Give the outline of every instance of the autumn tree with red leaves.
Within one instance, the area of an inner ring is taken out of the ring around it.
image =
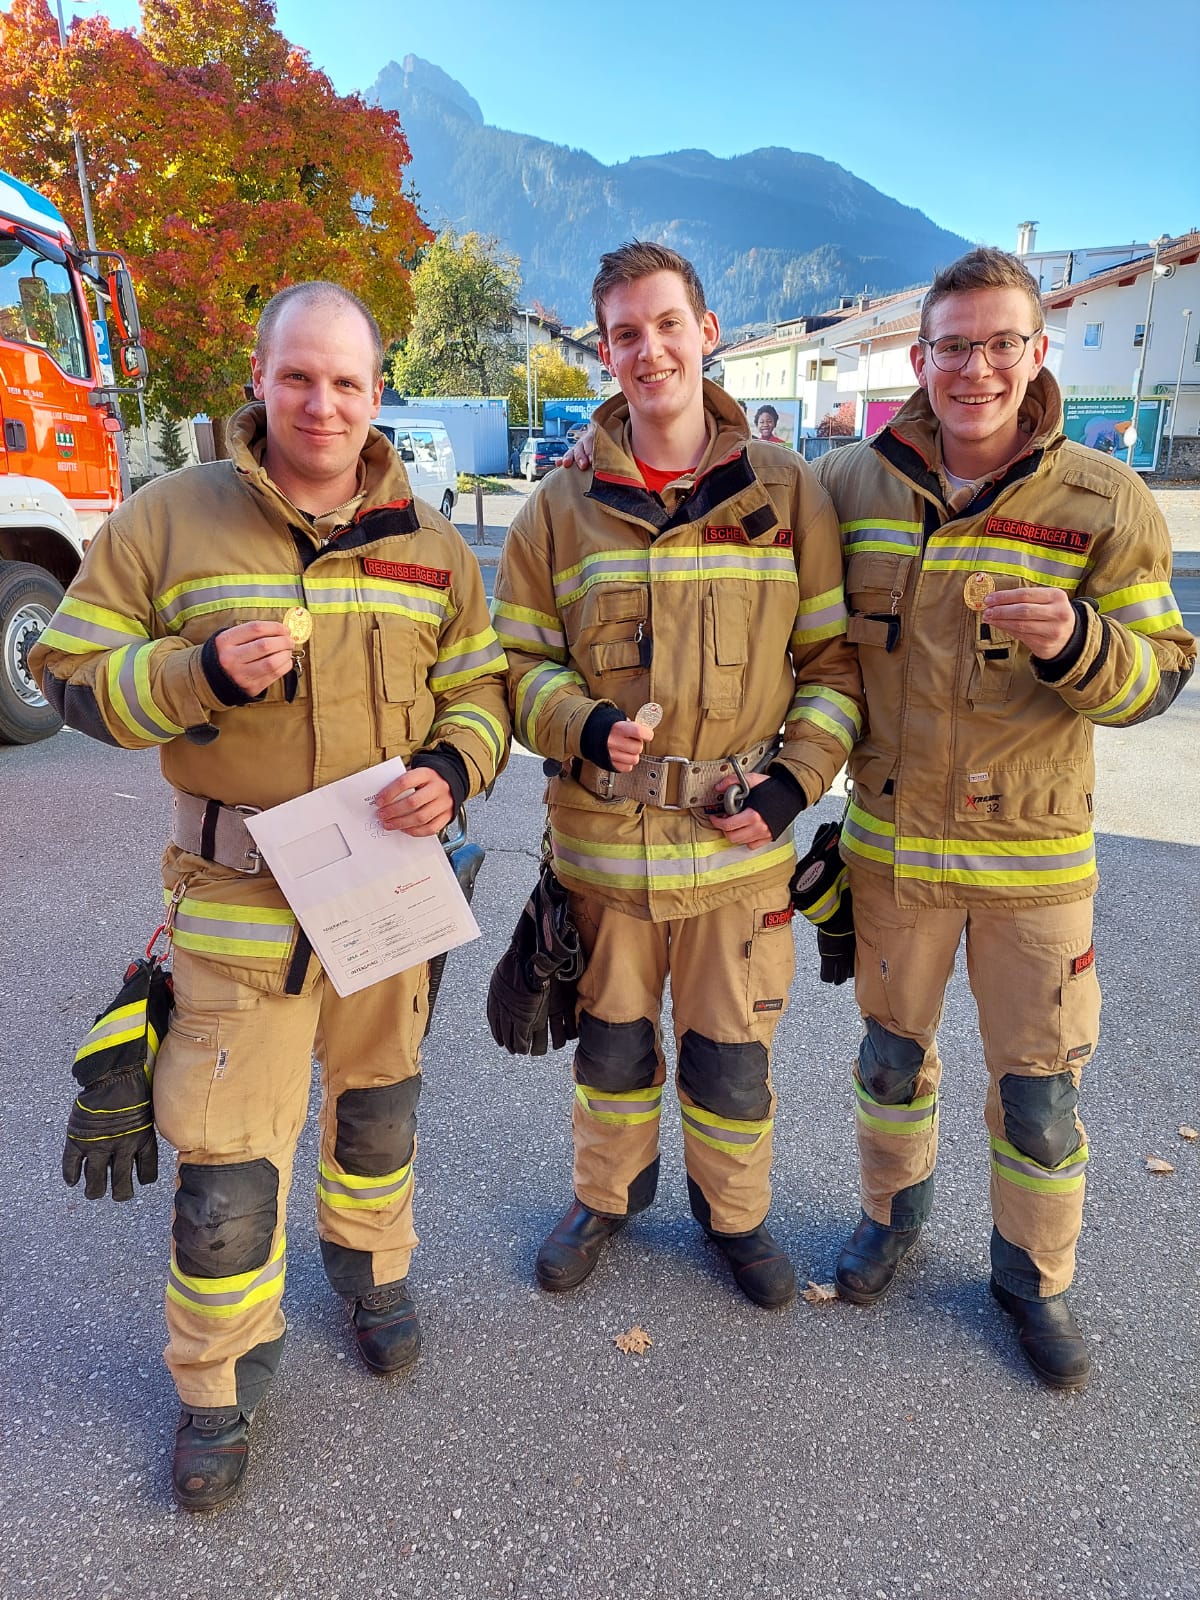
[[[73,19],[64,50],[46,0],[15,0],[0,18],[0,166],[49,195],[82,238],[82,213],[74,164],[73,123],[84,136],[98,245],[123,251],[136,281],[151,372],[147,398],[164,415],[226,414],[240,404],[257,317],[268,297],[288,283],[318,278],[336,281],[364,298],[380,322],[386,343],[404,335],[412,317],[411,271],[429,236],[402,184],[409,150],[396,113],[367,105],[358,95],[338,96],[324,75],[276,29],[272,0],[143,0],[141,32],[114,29],[103,17]]]

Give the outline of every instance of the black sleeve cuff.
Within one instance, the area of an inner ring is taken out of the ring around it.
[[[743,809],[757,811],[767,824],[773,840],[778,839],[799,814],[806,808],[807,802],[803,787],[791,773],[780,765],[771,766],[767,781],[751,788]]]
[[[625,719],[621,709],[608,705],[598,705],[589,715],[584,725],[580,739],[581,754],[584,759],[605,770],[614,771],[608,752],[608,737],[616,723]]]
[[[206,640],[201,648],[200,665],[212,691],[223,704],[230,707],[246,705],[265,696],[265,690],[258,696],[250,696],[226,673],[218,658],[215,641],[225,629],[220,629]]]
[[[1056,655],[1050,658],[1031,657],[1037,677],[1045,682],[1053,682],[1067,675],[1076,665],[1082,652],[1087,634],[1087,612],[1084,603],[1073,598],[1071,602],[1075,616],[1074,631],[1066,646]]]
[[[465,804],[469,793],[470,783],[465,761],[459,752],[446,743],[440,743],[434,750],[419,750],[412,757],[409,763],[410,768],[426,767],[434,771],[445,780],[450,788],[456,814]]]

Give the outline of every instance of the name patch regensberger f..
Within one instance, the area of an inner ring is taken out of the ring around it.
[[[363,570],[369,576],[441,589],[450,589],[452,581],[452,572],[448,569],[439,569],[408,563],[399,563],[366,557],[363,561]]]

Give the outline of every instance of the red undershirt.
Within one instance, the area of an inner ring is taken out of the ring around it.
[[[645,486],[651,491],[658,494],[669,484],[683,475],[685,469],[660,470],[652,467],[635,457],[635,463],[641,473]]]

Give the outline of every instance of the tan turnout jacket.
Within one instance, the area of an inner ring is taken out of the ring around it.
[[[1190,675],[1196,654],[1170,589],[1171,546],[1162,515],[1142,481],[1126,466],[1063,437],[1060,393],[1052,376],[1043,369],[1030,385],[1022,410],[1027,448],[958,512],[948,510],[940,475],[939,426],[921,390],[874,439],[828,453],[817,469],[837,508],[845,554],[849,636],[858,646],[867,701],[867,727],[849,762],[855,792],[843,831],[842,854],[864,868],[893,875],[898,903],[909,906],[1058,902],[1090,896],[1097,882],[1092,827],[1093,725],[1129,727],[1165,711]],[[1061,676],[1033,661],[1027,647],[989,629],[964,600],[964,584],[975,573],[987,574],[998,588],[1053,584],[1085,604],[1083,651]]]

